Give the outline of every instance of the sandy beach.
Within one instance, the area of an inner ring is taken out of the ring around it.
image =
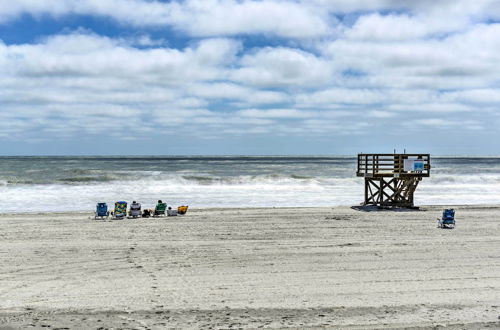
[[[443,207],[431,206],[415,211],[364,211],[345,207],[323,208],[229,209],[192,209],[185,216],[116,221],[94,221],[88,213],[6,214],[0,216],[0,329],[238,329],[283,329],[288,328],[311,329],[335,328],[360,329],[445,327],[453,329],[500,328],[500,206],[456,206],[457,227],[452,230],[438,229],[435,222]]]

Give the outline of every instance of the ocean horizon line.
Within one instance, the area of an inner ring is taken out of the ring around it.
[[[101,154],[82,154],[80,155],[0,155],[0,158],[86,158],[84,157],[93,158],[109,157],[112,158],[139,158],[143,157],[158,158],[208,158],[212,157],[229,158],[233,157],[254,158],[265,158],[267,157],[282,158],[356,158],[358,154],[347,155],[345,154],[314,154],[309,155],[299,154],[289,154],[285,155],[273,154],[229,154],[225,155],[221,154],[170,154],[154,154],[156,155],[146,154],[142,155],[136,154],[111,154],[107,155]],[[434,158],[500,158],[500,155],[467,155],[453,154],[443,155],[428,153]],[[408,152],[406,154],[416,154],[420,152]],[[378,153],[365,152],[368,154],[378,154]],[[380,154],[393,154],[389,152],[383,153]],[[402,154],[398,152],[394,154]]]

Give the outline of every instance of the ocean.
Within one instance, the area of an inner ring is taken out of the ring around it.
[[[171,205],[187,205],[198,208],[239,207],[300,207],[358,205],[363,201],[363,178],[356,177],[356,157],[242,156],[216,156],[99,157],[0,157],[0,213],[68,211],[94,211],[97,201],[112,204],[118,200],[141,202],[146,207],[153,207],[159,198]],[[422,180],[415,194],[415,205],[500,204],[500,157],[431,157],[431,176]]]

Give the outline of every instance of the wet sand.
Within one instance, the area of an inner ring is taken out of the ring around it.
[[[452,230],[436,228],[436,220],[443,207],[422,207],[420,211],[365,211],[344,207],[329,208],[219,209],[189,210],[185,216],[130,220],[96,221],[81,213],[21,214],[0,216],[0,329],[57,329],[234,329],[335,328],[358,329],[447,327],[451,329],[500,328],[500,206],[457,206],[457,227]]]

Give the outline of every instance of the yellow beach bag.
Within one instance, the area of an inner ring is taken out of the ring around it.
[[[187,212],[188,208],[188,206],[179,206],[177,210],[178,212],[178,214],[185,214]]]

